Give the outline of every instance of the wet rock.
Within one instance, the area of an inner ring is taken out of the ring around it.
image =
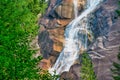
[[[53,46],[53,42],[49,35],[49,32],[47,30],[43,29],[45,27],[42,27],[40,32],[38,36],[38,43],[40,47],[41,51],[40,49],[42,55],[43,55],[44,58],[48,59],[48,58],[52,52],[53,51],[53,47],[51,46]]]
[[[74,14],[73,7],[74,7],[73,4],[73,0],[50,0],[48,9],[47,9],[46,13],[39,21],[39,25],[41,26],[40,29],[38,37],[38,43],[40,47],[41,54],[43,55],[43,58],[47,59],[51,59],[51,56],[58,57],[60,52],[62,51],[64,42],[65,42],[64,37],[64,33],[66,25],[70,23],[70,22],[73,18],[74,17],[73,14],[74,16],[73,12]],[[79,6],[80,9],[80,10],[83,8],[80,8],[81,7],[84,5],[85,4],[83,4],[85,0],[78,0],[79,2],[78,6]],[[54,61],[51,60],[52,63],[56,61],[52,60]],[[61,8],[58,6],[62,6]]]
[[[50,54],[51,56],[53,52],[54,55],[54,52],[57,52],[55,51],[60,52],[61,51],[63,46],[64,40],[64,28],[60,29],[59,28],[55,29],[46,30],[42,30],[42,26],[41,29],[41,30],[39,34],[38,42],[41,49],[41,53],[42,53],[44,58],[48,58]]]
[[[60,28],[65,27],[66,27],[67,24],[71,22],[72,19],[57,19],[57,24],[58,24]]]
[[[73,18],[74,14],[74,10],[73,1],[71,0],[67,1],[69,0],[63,0],[57,7],[56,5],[55,11],[60,18]]]
[[[73,3],[73,0],[50,0],[49,6],[44,17],[40,19],[39,20],[39,25],[43,25],[45,27],[49,29],[53,29],[59,27],[63,27],[67,25],[74,17],[74,10],[72,8],[73,6],[72,7],[70,6],[69,5],[73,5],[72,1]],[[83,6],[85,5],[86,0],[78,0],[78,7],[79,11],[83,10]],[[59,22],[63,22],[64,20],[65,24],[66,25],[59,25]],[[62,3],[64,7],[58,7],[61,6],[62,5]],[[68,3],[68,6],[65,5],[67,5]]]
[[[41,60],[41,62],[39,63],[39,67],[43,70],[48,70],[51,66],[50,60],[45,59]]]
[[[70,71],[68,72],[63,72],[60,77],[60,80],[80,80],[80,69],[81,65],[79,64],[74,64],[70,69]]]
[[[51,66],[53,66],[57,58],[56,56],[50,56],[49,59],[51,63]]]
[[[53,46],[53,50],[56,51],[61,52],[63,46],[64,40],[64,28],[59,29],[59,28],[55,29],[49,30],[48,31],[50,35],[51,40],[52,39],[54,43]]]

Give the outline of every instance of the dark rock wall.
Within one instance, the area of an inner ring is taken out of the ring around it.
[[[93,26],[95,30],[93,30],[95,37],[99,36],[103,36],[103,35],[107,38],[104,40],[102,40],[103,46],[102,44],[102,48],[100,47],[95,47],[94,50],[96,52],[102,56],[104,57],[98,58],[93,58],[92,60],[94,67],[95,72],[97,77],[97,80],[113,80],[112,75],[112,73],[110,69],[111,69],[113,61],[117,61],[118,48],[120,45],[120,36],[119,38],[120,34],[119,32],[120,30],[120,25],[119,27],[120,21],[120,19],[116,19],[117,15],[115,12],[115,11],[118,7],[118,0],[106,0],[101,6],[94,14],[95,16],[95,20],[93,20],[93,24],[96,24]],[[99,55],[97,55],[97,54],[93,54],[94,57]]]

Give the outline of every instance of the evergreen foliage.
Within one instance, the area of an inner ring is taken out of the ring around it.
[[[59,75],[55,75],[55,74],[52,77],[51,74],[48,71],[43,71],[42,69],[40,72],[43,72],[40,74],[40,79],[39,80],[57,80],[59,78]],[[42,74],[43,73],[43,74]]]
[[[86,52],[82,54],[82,63],[81,72],[80,77],[81,75],[81,80],[96,80],[96,77],[94,72],[92,63],[90,58]]]
[[[120,15],[120,0],[118,1],[119,9],[117,10],[116,11],[119,17]]]
[[[119,47],[118,59],[119,61],[118,62],[114,62],[113,64],[114,68],[112,69],[111,69],[113,73],[113,76],[114,80],[120,80],[120,49]]]
[[[46,5],[45,0],[0,0],[0,80],[45,80],[47,79],[42,79],[41,75],[37,73],[40,71],[37,69],[36,68],[37,62],[42,58],[38,59],[32,59],[31,57],[35,52],[34,50],[30,50],[29,43],[35,35],[37,35],[38,28],[37,21],[37,14],[39,13],[43,13],[46,7]],[[51,75],[48,77],[52,77]],[[46,76],[48,74],[47,72]]]

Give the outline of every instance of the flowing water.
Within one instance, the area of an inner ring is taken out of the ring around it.
[[[88,40],[88,35],[91,34],[92,34],[90,30],[89,21],[90,14],[94,12],[98,7],[103,0],[87,0],[86,3],[86,7],[84,11],[78,16],[77,1],[78,0],[74,0],[73,2],[74,6],[75,18],[71,23],[70,22],[65,31],[65,42],[64,47],[57,60],[53,67],[49,69],[49,71],[51,74],[55,74],[54,73],[55,70],[56,74],[61,74],[62,72],[69,71],[70,67],[74,64],[75,60],[78,59],[80,51],[80,50],[84,49],[82,50],[86,50],[87,48],[88,42],[87,44]]]

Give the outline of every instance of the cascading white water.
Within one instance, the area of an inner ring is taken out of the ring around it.
[[[78,0],[74,0],[73,2],[74,6],[74,13],[76,19],[78,15],[78,9],[77,4],[78,6]]]
[[[87,49],[88,33],[89,35],[90,31],[89,20],[88,22],[91,13],[95,12],[94,11],[103,0],[87,0],[86,9],[77,17],[78,10],[77,9],[77,0],[74,0],[73,4],[74,4],[75,19],[67,26],[65,33],[65,41],[64,48],[60,54],[60,55],[57,60],[55,64],[52,68],[49,69],[49,71],[51,74],[55,74],[54,73],[55,70],[56,74],[61,74],[62,72],[69,71],[70,67],[74,64],[75,60],[79,57],[80,50],[84,48],[85,49]]]

